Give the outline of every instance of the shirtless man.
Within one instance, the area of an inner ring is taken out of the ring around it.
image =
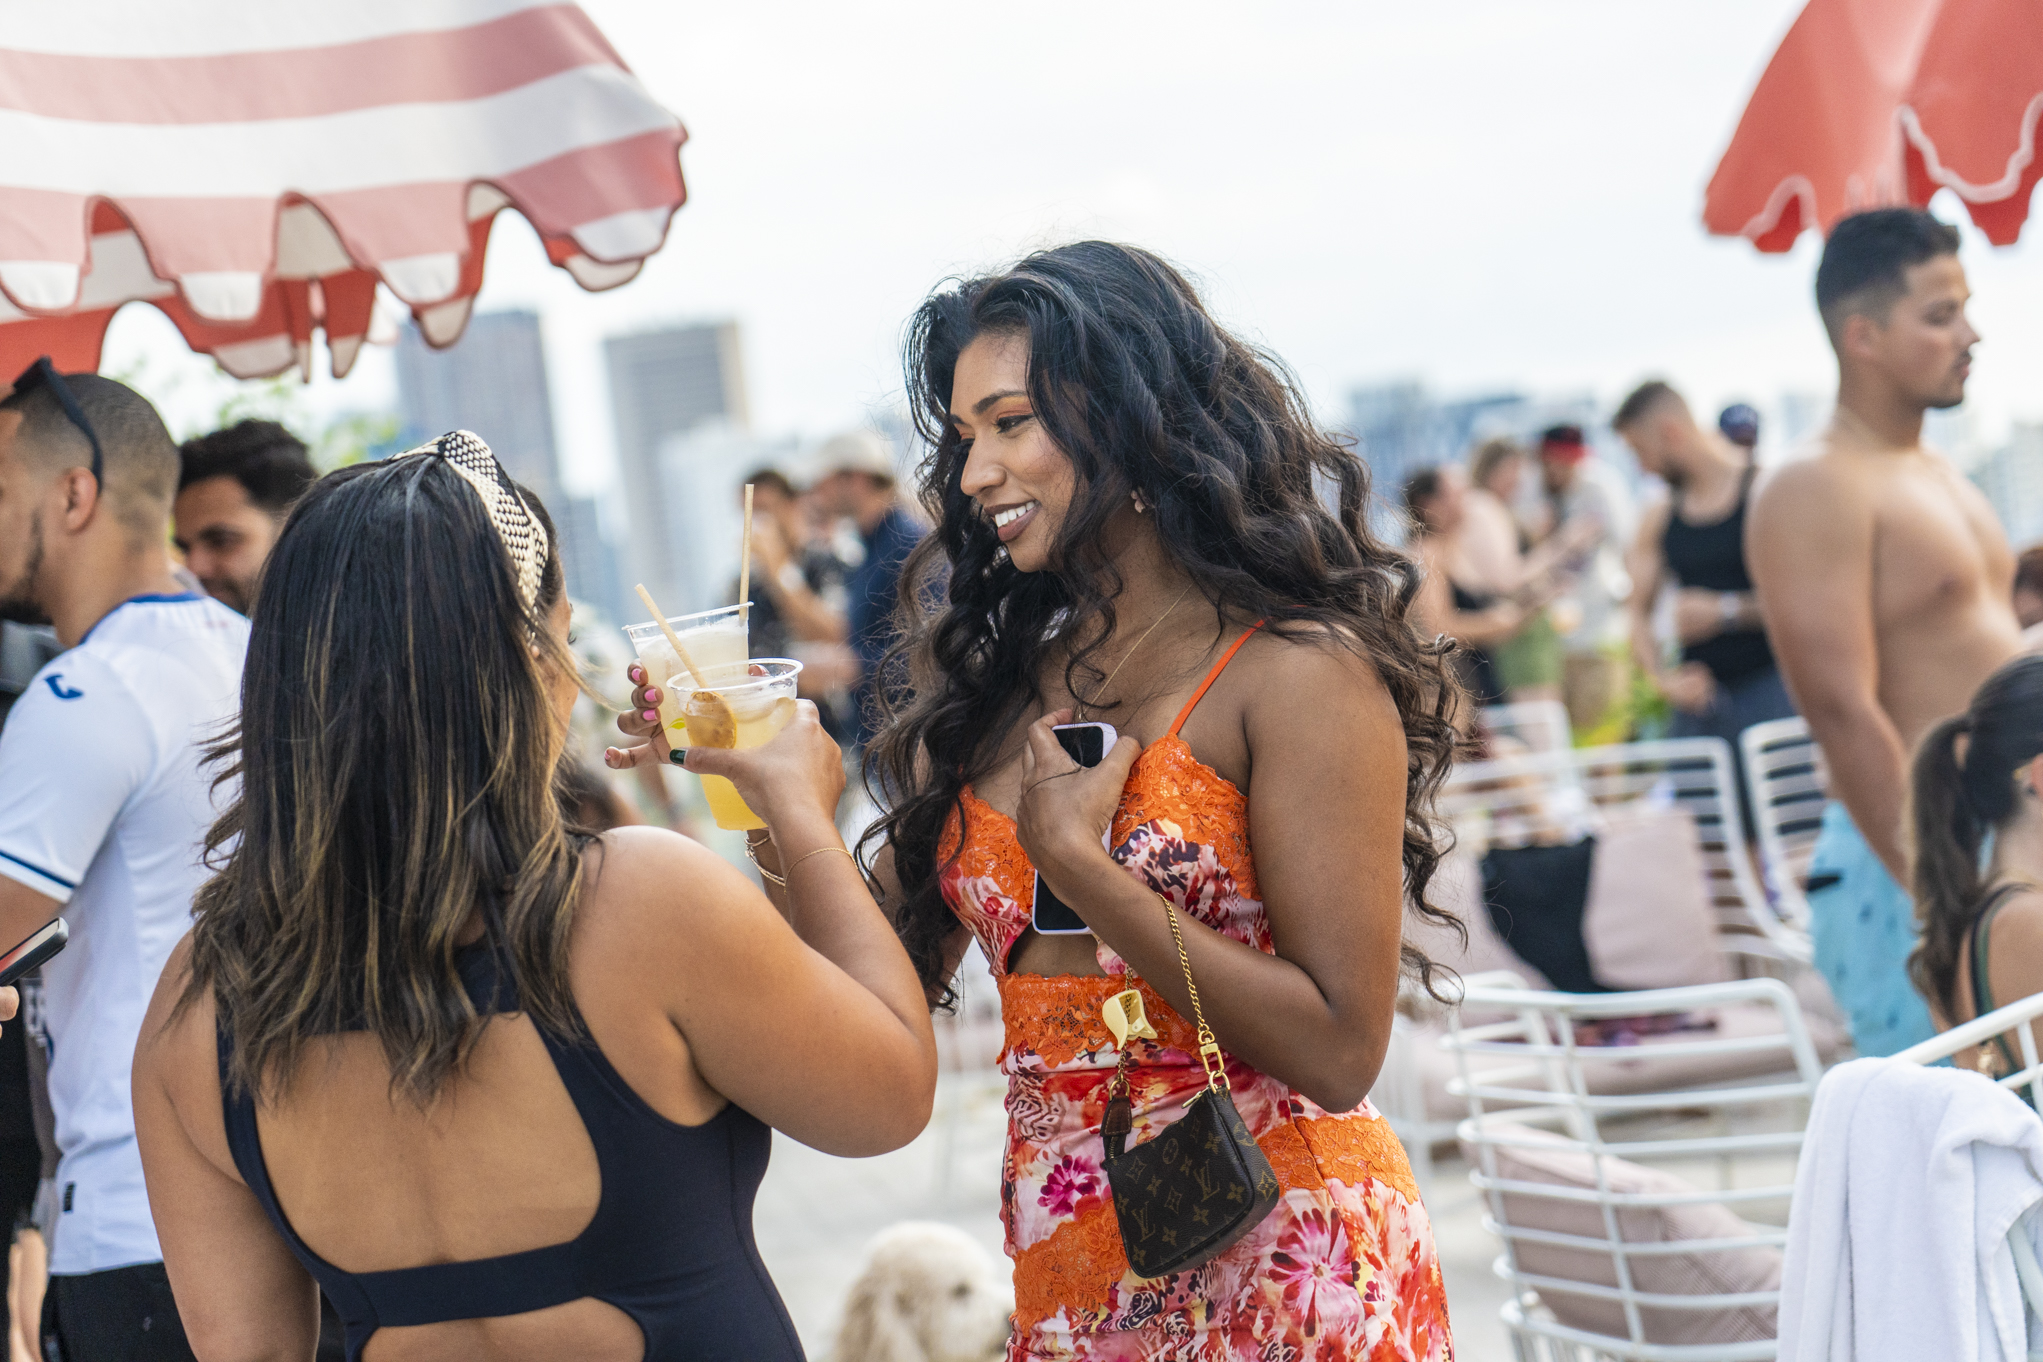
[[[1815,456],[1783,467],[1758,488],[1746,549],[1764,620],[1790,690],[1827,757],[1832,796],[1811,866],[1810,899],[1816,963],[1851,1020],[1860,1055],[1889,1055],[1934,1033],[1928,1010],[1904,971],[1915,936],[1912,904],[1898,882],[1905,866],[1901,832],[1908,763],[1919,737],[1939,719],[1966,709],[1979,682],[2021,648],[2010,600],[2014,558],[1988,502],[1948,462],[1920,446],[1923,412],[1960,404],[1977,334],[1966,318],[1967,282],[1957,258],[1958,232],[1916,209],[1881,209],[1845,218],[1831,233],[1816,279],[1817,302],[1841,368],[1837,413]]]

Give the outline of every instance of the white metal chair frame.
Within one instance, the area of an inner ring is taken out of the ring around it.
[[[1940,1062],[1992,1041],[1997,1036],[2013,1032],[2021,1066],[1994,1081],[2014,1093],[2026,1086],[2032,1108],[2043,1104],[2043,1060],[2040,1056],[2035,1023],[2043,1014],[2043,993],[2022,999],[1963,1024],[1895,1055],[1895,1061],[1927,1065]],[[2043,1316],[2043,1269],[2026,1229],[2027,1216],[2010,1230],[2008,1240],[2022,1294],[2032,1314]],[[2028,1354],[2030,1362],[2043,1362],[2043,1349],[2033,1339]]]
[[[2016,1092],[2027,1086],[2031,1104],[2043,1109],[2043,1050],[2039,1047],[2035,1024],[2043,1014],[2043,994],[2034,994],[1943,1032],[1893,1056],[1898,1060],[1919,1064],[1933,1064],[1989,1042],[1995,1037],[2012,1031],[2022,1066],[1996,1080],[2000,1086]]]
[[[1528,806],[1547,798],[1583,814],[1633,801],[1660,799],[1693,814],[1703,851],[1708,891],[1718,913],[1721,945],[1727,953],[1767,962],[1808,960],[1806,936],[1773,917],[1746,854],[1728,745],[1713,737],[1534,752],[1455,767],[1441,794],[1438,808],[1463,843],[1510,845],[1526,841],[1538,831]],[[1427,1116],[1413,1025],[1401,1017],[1394,1021],[1387,1075],[1372,1096],[1411,1155],[1422,1187],[1431,1183],[1431,1145],[1452,1137],[1458,1122]],[[1467,985],[1523,985],[1515,976],[1471,976]],[[1558,704],[1540,701],[1530,705],[1493,707],[1488,713]],[[1744,972],[1766,972],[1764,963]]]
[[[1804,890],[1828,795],[1828,775],[1821,752],[1803,718],[1793,717],[1753,725],[1740,734],[1748,807],[1752,811],[1758,849],[1778,918],[1806,935],[1810,913]]]
[[[1557,700],[1539,700],[1485,706],[1479,712],[1479,723],[1483,729],[1495,735],[1509,737],[1524,744],[1531,752],[1556,752],[1568,750],[1572,745],[1572,730],[1565,705]]]
[[[1659,803],[1686,810],[1694,820],[1702,851],[1709,895],[1728,949],[1803,965],[1813,958],[1806,930],[1776,914],[1754,871],[1740,819],[1740,797],[1729,746],[1721,738],[1699,737],[1647,741],[1549,753],[1532,753],[1457,767],[1442,792],[1438,806],[1460,835],[1473,832],[1491,844],[1512,845],[1531,839],[1539,829],[1525,811],[1536,792],[1563,799],[1579,788],[1592,811],[1637,802]]]
[[[1463,1005],[1516,1013],[1510,1021],[1464,1027],[1457,1009],[1442,1043],[1457,1054],[1461,1075],[1451,1086],[1469,1101],[1470,1113],[1459,1133],[1478,1153],[1471,1179],[1489,1203],[1484,1225],[1505,1242],[1493,1269],[1519,1293],[1502,1311],[1521,1358],[1619,1358],[1637,1362],[1763,1362],[1776,1356],[1775,1341],[1670,1346],[1646,1341],[1640,1309],[1706,1311],[1778,1304],[1779,1291],[1686,1296],[1641,1292],[1633,1285],[1633,1259],[1786,1243],[1786,1230],[1758,1226],[1741,1238],[1654,1243],[1626,1241],[1618,1221],[1619,1211],[1698,1203],[1787,1202],[1793,1182],[1677,1192],[1620,1194],[1610,1190],[1605,1159],[1715,1158],[1725,1170],[1739,1156],[1794,1154],[1800,1150],[1807,1111],[1822,1069],[1793,993],[1779,979],[1758,978],[1694,987],[1599,995],[1569,995],[1470,984]],[[1573,1022],[1756,1002],[1771,1005],[1782,1021],[1778,1035],[1670,1041],[1646,1047],[1583,1047],[1575,1043]],[[1589,1093],[1584,1063],[1654,1056],[1670,1059],[1772,1050],[1783,1058],[1781,1075],[1711,1087],[1599,1096]],[[1497,1173],[1496,1148],[1520,1142],[1493,1129],[1500,1124],[1558,1124],[1570,1149],[1593,1156],[1598,1185],[1594,1191],[1503,1178]],[[1785,1103],[1799,1105],[1793,1129],[1639,1140],[1606,1130],[1606,1123],[1661,1113],[1714,1112],[1721,1124],[1735,1114]],[[1506,1213],[1505,1195],[1592,1204],[1602,1211],[1603,1238],[1514,1227]],[[1520,1242],[1609,1255],[1617,1287],[1524,1272],[1517,1265]],[[1539,1293],[1579,1295],[1620,1304],[1630,1338],[1605,1336],[1562,1324],[1538,1312]],[[1470,1060],[1496,1061],[1479,1069]]]
[[[1434,1118],[1427,1113],[1424,1077],[1420,1062],[1422,1035],[1417,1024],[1401,1010],[1393,1016],[1391,1039],[1377,1083],[1368,1096],[1402,1143],[1422,1193],[1430,1193],[1434,1169],[1433,1146],[1454,1139],[1463,1117]],[[1522,990],[1527,982],[1518,974],[1501,970],[1465,975],[1458,985],[1462,991],[1475,986]],[[1425,1014],[1440,1010],[1439,1004],[1409,981],[1403,987],[1405,1002]]]

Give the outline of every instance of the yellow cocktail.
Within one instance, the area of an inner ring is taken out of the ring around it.
[[[796,686],[802,663],[785,659],[760,659],[717,667],[702,666],[708,689],[721,698],[735,724],[735,749],[747,749],[763,745],[784,729],[796,714]],[[731,782],[721,777],[702,776],[705,797],[717,827],[729,830],[747,830],[765,827],[764,821],[746,805]],[[697,688],[685,668],[668,685],[680,710],[685,710]],[[669,744],[677,751],[685,750],[689,740],[685,716],[668,725]],[[683,640],[694,657],[693,641]],[[717,736],[728,741],[728,733]]]

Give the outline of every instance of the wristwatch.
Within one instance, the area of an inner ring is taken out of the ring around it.
[[[1718,598],[1720,619],[1723,625],[1727,627],[1736,623],[1742,611],[1742,600],[1739,592],[1721,592]]]

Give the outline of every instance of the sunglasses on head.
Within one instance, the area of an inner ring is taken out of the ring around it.
[[[91,471],[97,485],[103,487],[103,451],[98,437],[76,398],[47,355],[36,359],[13,383],[12,396],[24,396],[38,387],[47,387],[55,397],[69,419],[86,437],[92,449]]]

